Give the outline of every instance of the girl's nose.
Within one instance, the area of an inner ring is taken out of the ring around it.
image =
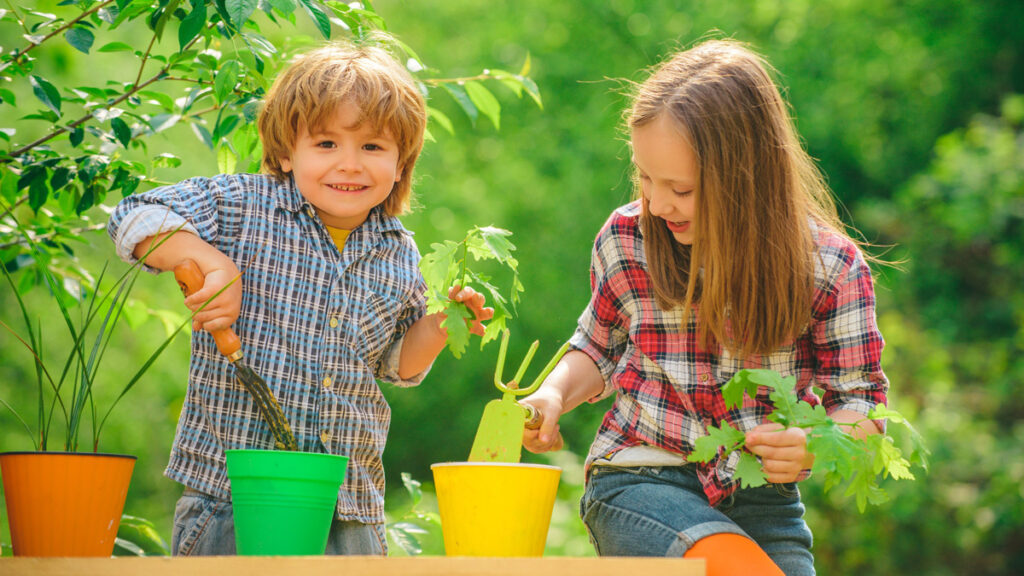
[[[671,210],[671,204],[666,201],[665,194],[652,185],[649,185],[647,191],[648,203],[648,207],[650,211],[654,216],[663,217],[667,215]]]

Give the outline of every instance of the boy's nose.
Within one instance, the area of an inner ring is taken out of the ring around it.
[[[359,159],[358,153],[354,151],[340,151],[336,160],[335,166],[336,170],[346,172],[356,172],[361,171],[362,165]]]

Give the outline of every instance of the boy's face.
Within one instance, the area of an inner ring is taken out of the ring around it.
[[[322,221],[328,226],[351,230],[364,222],[372,208],[384,202],[401,176],[402,167],[398,165],[399,152],[397,143],[389,133],[377,134],[367,122],[356,125],[361,113],[354,103],[344,102],[325,125],[311,134],[306,126],[301,127],[290,157],[280,159],[282,170],[291,173],[302,196],[313,205]]]

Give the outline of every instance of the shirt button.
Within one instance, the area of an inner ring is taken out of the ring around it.
[[[700,382],[704,384],[706,384],[707,383],[709,379],[709,375],[706,373],[702,373],[699,377]]]
[[[335,328],[339,325],[339,321],[337,317],[331,317],[329,324],[331,328]]]
[[[314,210],[313,206],[307,204],[305,207],[305,214],[311,218],[315,218],[316,216],[315,210]]]
[[[320,437],[321,440],[325,445],[328,444],[331,438],[331,434],[327,431],[322,431]]]
[[[330,377],[325,377],[322,381],[323,386],[326,388],[330,387],[332,381]]]

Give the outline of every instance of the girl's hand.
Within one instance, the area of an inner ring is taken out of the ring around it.
[[[756,427],[746,433],[746,447],[754,454],[761,457],[762,468],[769,483],[786,483],[795,482],[803,470],[810,468],[814,460],[813,455],[807,451],[807,441],[805,429],[797,427],[786,428],[776,423],[767,423]]]
[[[211,269],[205,273],[205,279],[202,288],[186,298],[184,302],[187,308],[195,313],[208,300],[213,297],[212,301],[193,317],[193,330],[201,329],[213,332],[230,328],[239,316],[242,296],[242,287],[238,269],[234,265],[229,263],[220,268]],[[230,283],[230,284],[221,294],[216,293]]]
[[[560,399],[548,396],[537,392],[520,401],[520,404],[529,405],[539,412],[541,424],[539,428],[533,429],[528,428],[524,430],[523,445],[527,450],[533,453],[540,453],[560,450],[564,444],[560,431],[558,420],[562,412],[563,405]]]
[[[481,322],[489,320],[494,316],[494,309],[489,307],[484,308],[485,298],[483,294],[477,292],[471,287],[462,288],[457,285],[450,288],[449,295],[449,299],[465,304],[474,315],[470,328],[471,333],[482,337],[485,332],[485,328]]]

